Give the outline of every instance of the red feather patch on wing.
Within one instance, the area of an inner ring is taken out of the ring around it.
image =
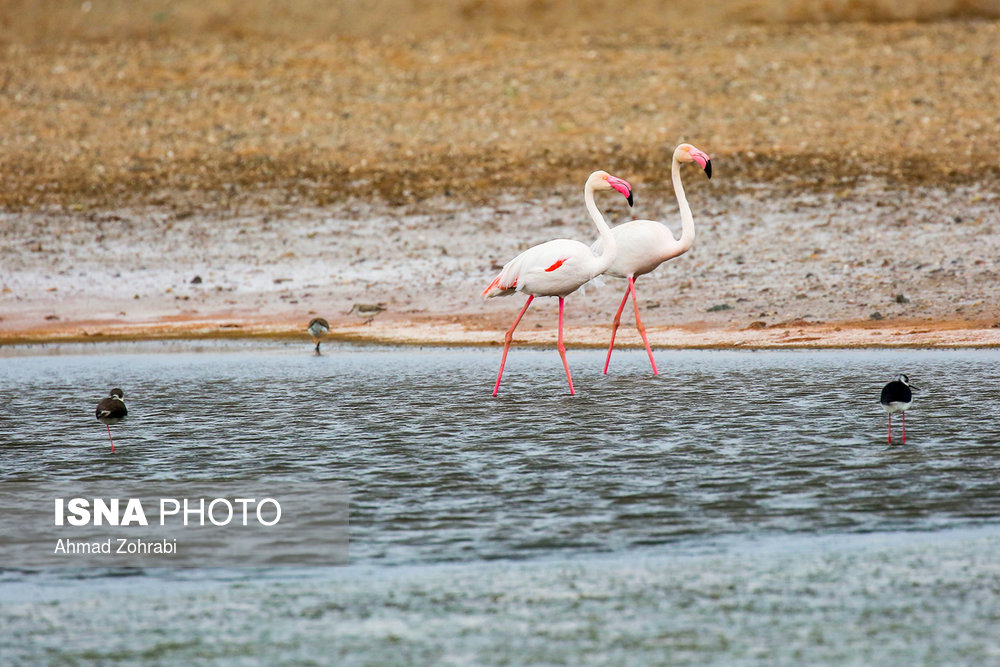
[[[501,276],[499,274],[482,293],[483,296],[485,296],[495,287],[502,290],[507,289],[512,289],[516,287],[517,283],[516,278],[511,285],[504,287],[499,286]]]
[[[553,264],[549,267],[544,270],[547,272],[551,272],[559,268],[565,261],[565,259],[560,259]]]

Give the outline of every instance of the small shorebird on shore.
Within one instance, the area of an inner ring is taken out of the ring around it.
[[[917,392],[918,388],[910,384],[907,374],[898,374],[896,379],[886,384],[881,391],[880,403],[887,413],[889,421],[888,432],[888,442],[892,445],[892,435],[891,418],[894,413],[900,413],[902,421],[902,444],[906,443],[905,426],[905,412],[910,406],[912,402],[912,390]]]
[[[349,315],[354,314],[364,319],[363,325],[369,325],[377,315],[387,309],[387,305],[384,301],[374,304],[358,303],[354,303],[349,311],[344,314]]]
[[[595,171],[588,178],[585,185],[585,204],[603,241],[603,251],[598,255],[582,242],[569,239],[556,239],[530,248],[508,262],[481,294],[485,298],[504,296],[520,291],[530,295],[505,336],[504,348],[499,371],[492,395],[497,396],[506,359],[514,331],[535,296],[556,296],[559,300],[558,340],[557,346],[566,372],[570,395],[575,394],[563,342],[564,298],[595,277],[605,272],[615,258],[616,244],[613,236],[594,200],[594,190],[615,190],[625,196],[630,206],[633,202],[631,187],[628,182],[602,171]]]
[[[613,320],[610,344],[603,373],[607,374],[616,334],[624,308],[631,293],[635,314],[636,327],[643,341],[655,376],[658,372],[640,315],[635,285],[636,278],[653,271],[661,264],[686,252],[692,247],[695,236],[695,229],[691,210],[686,198],[680,175],[680,166],[685,163],[696,163],[710,179],[712,174],[711,162],[708,154],[687,143],[678,145],[673,153],[671,174],[674,190],[681,216],[682,230],[679,240],[662,222],[647,220],[633,220],[614,227],[611,231],[617,244],[617,255],[605,275],[627,279],[628,283],[620,306]],[[600,252],[604,242],[599,239],[592,246],[593,252]]]
[[[328,322],[323,318],[316,317],[309,322],[307,329],[312,338],[315,345],[315,351],[316,355],[320,355],[320,346],[322,338],[329,333],[330,327]]]
[[[95,414],[97,420],[106,425],[111,443],[111,450],[114,454],[115,448],[111,434],[110,425],[119,423],[126,417],[128,412],[125,404],[123,400],[124,392],[119,388],[115,388],[110,391],[109,397],[102,399],[97,406]]]

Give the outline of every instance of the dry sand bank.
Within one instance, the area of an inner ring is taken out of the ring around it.
[[[996,66],[1000,21],[967,22],[769,26],[726,25],[714,30],[621,33],[599,30],[586,35],[557,33],[546,37],[500,33],[445,38],[364,40],[231,39],[200,35],[185,39],[0,45],[0,79],[6,104],[0,119],[0,204],[10,209],[75,211],[153,205],[177,212],[234,211],[285,204],[328,205],[358,196],[405,204],[448,193],[468,203],[483,203],[503,192],[539,194],[574,183],[597,166],[641,180],[662,179],[664,152],[682,139],[696,143],[720,160],[719,188],[746,188],[761,184],[788,189],[840,190],[873,176],[895,187],[998,183],[1000,144],[1000,67]]]
[[[315,314],[326,316],[345,337],[449,343],[498,341],[520,304],[519,298],[481,302],[477,296],[501,264],[527,246],[557,237],[593,238],[578,192],[589,171],[601,167],[632,181],[638,202],[633,212],[618,201],[600,201],[612,223],[645,216],[678,227],[666,162],[673,144],[687,139],[712,154],[715,179],[684,171],[699,234],[694,249],[638,283],[656,345],[744,345],[995,344],[1000,243],[1000,67],[996,67],[1000,22],[977,21],[748,25],[730,21],[697,28],[556,30],[544,37],[520,24],[500,30],[422,36],[301,33],[283,29],[252,38],[205,21],[194,32],[96,34],[73,22],[78,39],[27,38],[0,40],[0,86],[6,103],[0,115],[0,341],[133,336],[296,332]],[[568,300],[569,343],[600,345],[624,285],[610,280]],[[527,314],[519,340],[551,335],[554,307],[543,300]],[[352,308],[383,303],[386,309],[367,326]],[[623,343],[639,342],[626,328]]]

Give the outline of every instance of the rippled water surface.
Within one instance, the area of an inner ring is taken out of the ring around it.
[[[601,376],[602,351],[569,351],[578,395],[568,396],[559,358],[553,350],[513,349],[498,399],[489,397],[500,353],[495,349],[399,349],[331,347],[319,358],[295,346],[247,347],[228,343],[193,352],[163,352],[156,346],[69,348],[53,356],[14,355],[0,360],[0,480],[111,480],[304,479],[346,482],[351,489],[350,567],[255,574],[151,571],[124,578],[92,572],[81,578],[8,572],[0,578],[0,620],[10,631],[7,649],[24,662],[66,659],[248,660],[254,654],[276,662],[338,657],[339,663],[380,664],[739,662],[794,663],[813,658],[838,662],[1000,662],[992,631],[1000,618],[1000,355],[998,351],[807,351],[779,352],[659,351],[660,377],[650,377],[644,352],[616,352],[609,376]],[[920,388],[907,421],[907,445],[888,445],[878,390],[899,371]],[[112,385],[125,389],[130,418],[113,428],[118,452],[110,455],[106,430],[93,417],[94,406]],[[228,619],[237,635],[212,641],[205,618]],[[101,627],[131,639],[98,640],[92,610],[101,610]]]

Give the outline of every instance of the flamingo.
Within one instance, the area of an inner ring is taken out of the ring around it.
[[[634,220],[612,228],[612,234],[617,244],[617,254],[606,274],[628,280],[626,291],[613,321],[610,345],[603,373],[607,374],[616,334],[624,307],[631,292],[635,313],[636,325],[648,353],[654,376],[658,372],[644,327],[641,321],[635,287],[635,280],[640,276],[651,272],[664,262],[687,252],[693,246],[695,231],[692,214],[685,195],[680,175],[680,164],[694,162],[711,178],[711,163],[708,155],[690,144],[678,145],[673,154],[671,176],[681,215],[682,233],[678,240],[663,223],[649,220]],[[593,252],[600,252],[605,242],[603,236],[592,245]]]
[[[127,415],[127,409],[123,399],[123,391],[119,388],[115,388],[110,391],[110,395],[100,401],[96,409],[95,416],[99,421],[107,426],[112,454],[115,450],[113,440],[111,436],[110,425],[120,423]]]
[[[907,374],[898,374],[895,379],[884,386],[880,396],[880,403],[887,413],[889,421],[888,436],[888,444],[892,444],[891,418],[894,413],[901,413],[902,423],[902,444],[906,443],[905,428],[905,412],[910,406],[912,402],[912,390],[917,392],[918,388],[910,384]]]
[[[596,255],[587,245],[575,240],[557,239],[529,248],[507,263],[481,295],[485,298],[506,296],[518,291],[528,294],[528,298],[506,335],[500,367],[492,395],[497,396],[505,363],[514,331],[535,296],[556,296],[559,300],[558,348],[566,373],[571,396],[575,393],[563,343],[564,298],[608,269],[615,257],[616,241],[594,201],[594,191],[613,189],[625,196],[630,206],[633,202],[631,187],[627,181],[599,170],[592,173],[585,182],[584,195],[586,206],[603,240],[603,251]]]

